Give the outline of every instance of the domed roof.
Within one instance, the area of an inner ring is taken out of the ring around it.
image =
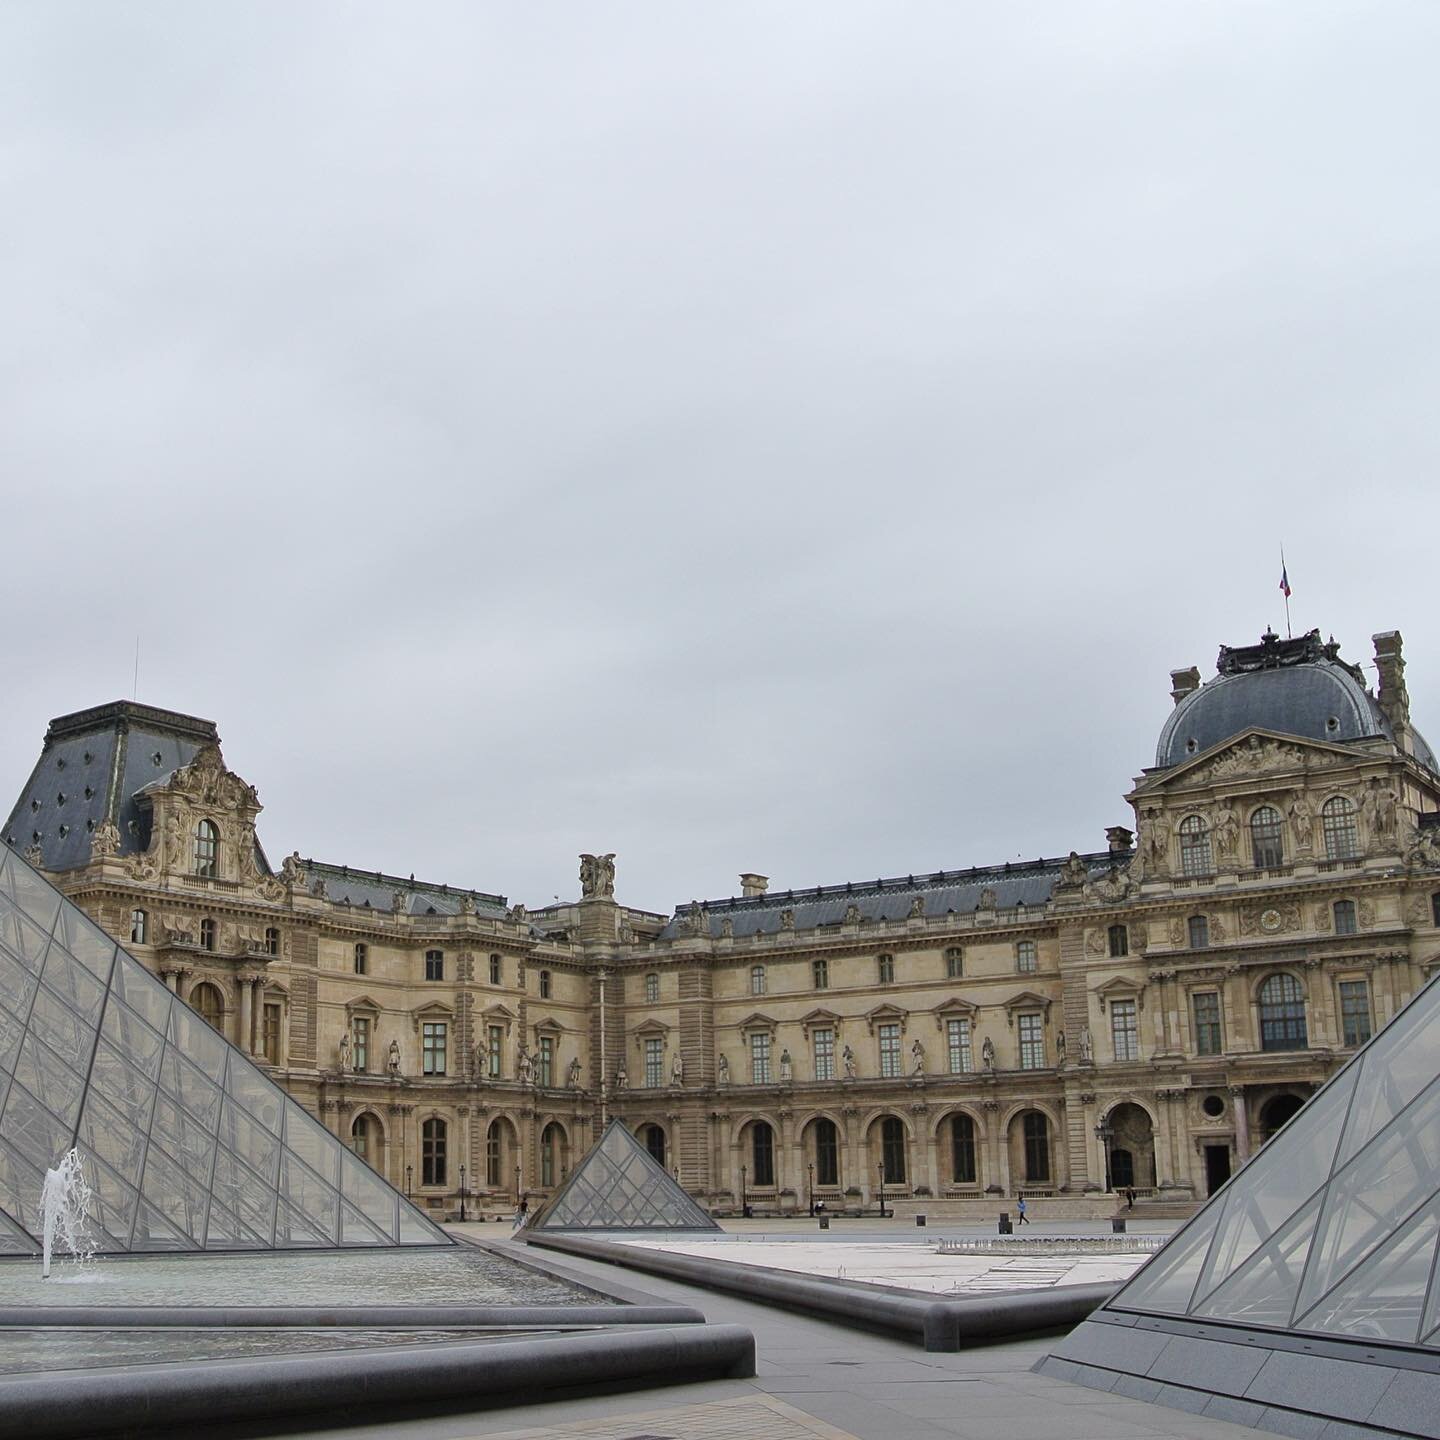
[[[1252,727],[1314,740],[1341,743],[1380,738],[1394,740],[1392,729],[1374,696],[1366,688],[1361,670],[1339,659],[1338,645],[1321,643],[1318,630],[1288,641],[1268,633],[1256,647],[1221,647],[1216,677],[1180,700],[1162,730],[1157,747],[1156,768],[1169,768]],[[1428,744],[1412,729],[1416,758],[1433,770],[1437,764]]]

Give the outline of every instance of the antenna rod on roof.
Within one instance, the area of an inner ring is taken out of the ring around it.
[[[140,637],[137,633],[135,649],[134,667],[132,689],[132,702],[138,702],[138,673],[140,650]]]

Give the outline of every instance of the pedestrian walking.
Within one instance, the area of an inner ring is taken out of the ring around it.
[[[524,1226],[528,1217],[528,1197],[522,1197],[514,1216],[513,1229],[516,1232]]]
[[[1017,1223],[1023,1225],[1029,1223],[1027,1215],[1027,1203],[1022,1195],[1017,1202],[1017,1211],[1018,1219]]]

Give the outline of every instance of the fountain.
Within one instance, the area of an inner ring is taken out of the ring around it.
[[[86,1180],[78,1149],[72,1148],[54,1168],[47,1169],[40,1199],[42,1230],[42,1278],[50,1278],[52,1254],[58,1241],[61,1249],[68,1252],[78,1267],[83,1267],[93,1258],[95,1246],[86,1221],[94,1193]]]

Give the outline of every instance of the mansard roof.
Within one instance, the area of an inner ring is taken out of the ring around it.
[[[500,918],[506,914],[507,904],[506,896],[418,880],[412,875],[404,877],[305,859],[300,862],[307,890],[323,880],[325,897],[333,902],[392,914],[396,893],[404,895],[403,914],[447,916],[459,914],[466,897],[475,905],[475,913]]]
[[[658,936],[662,940],[682,937],[681,919],[697,905],[708,915],[709,935],[718,937],[727,919],[736,938],[778,932],[785,928],[781,918],[790,911],[796,931],[842,926],[854,906],[862,923],[905,920],[919,898],[925,917],[975,913],[990,890],[997,910],[1011,910],[1020,905],[1042,912],[1060,876],[1065,857],[958,870],[769,893],[761,896],[693,902],[680,907]],[[1097,879],[1131,860],[1131,851],[1106,851],[1080,856],[1090,877]]]

